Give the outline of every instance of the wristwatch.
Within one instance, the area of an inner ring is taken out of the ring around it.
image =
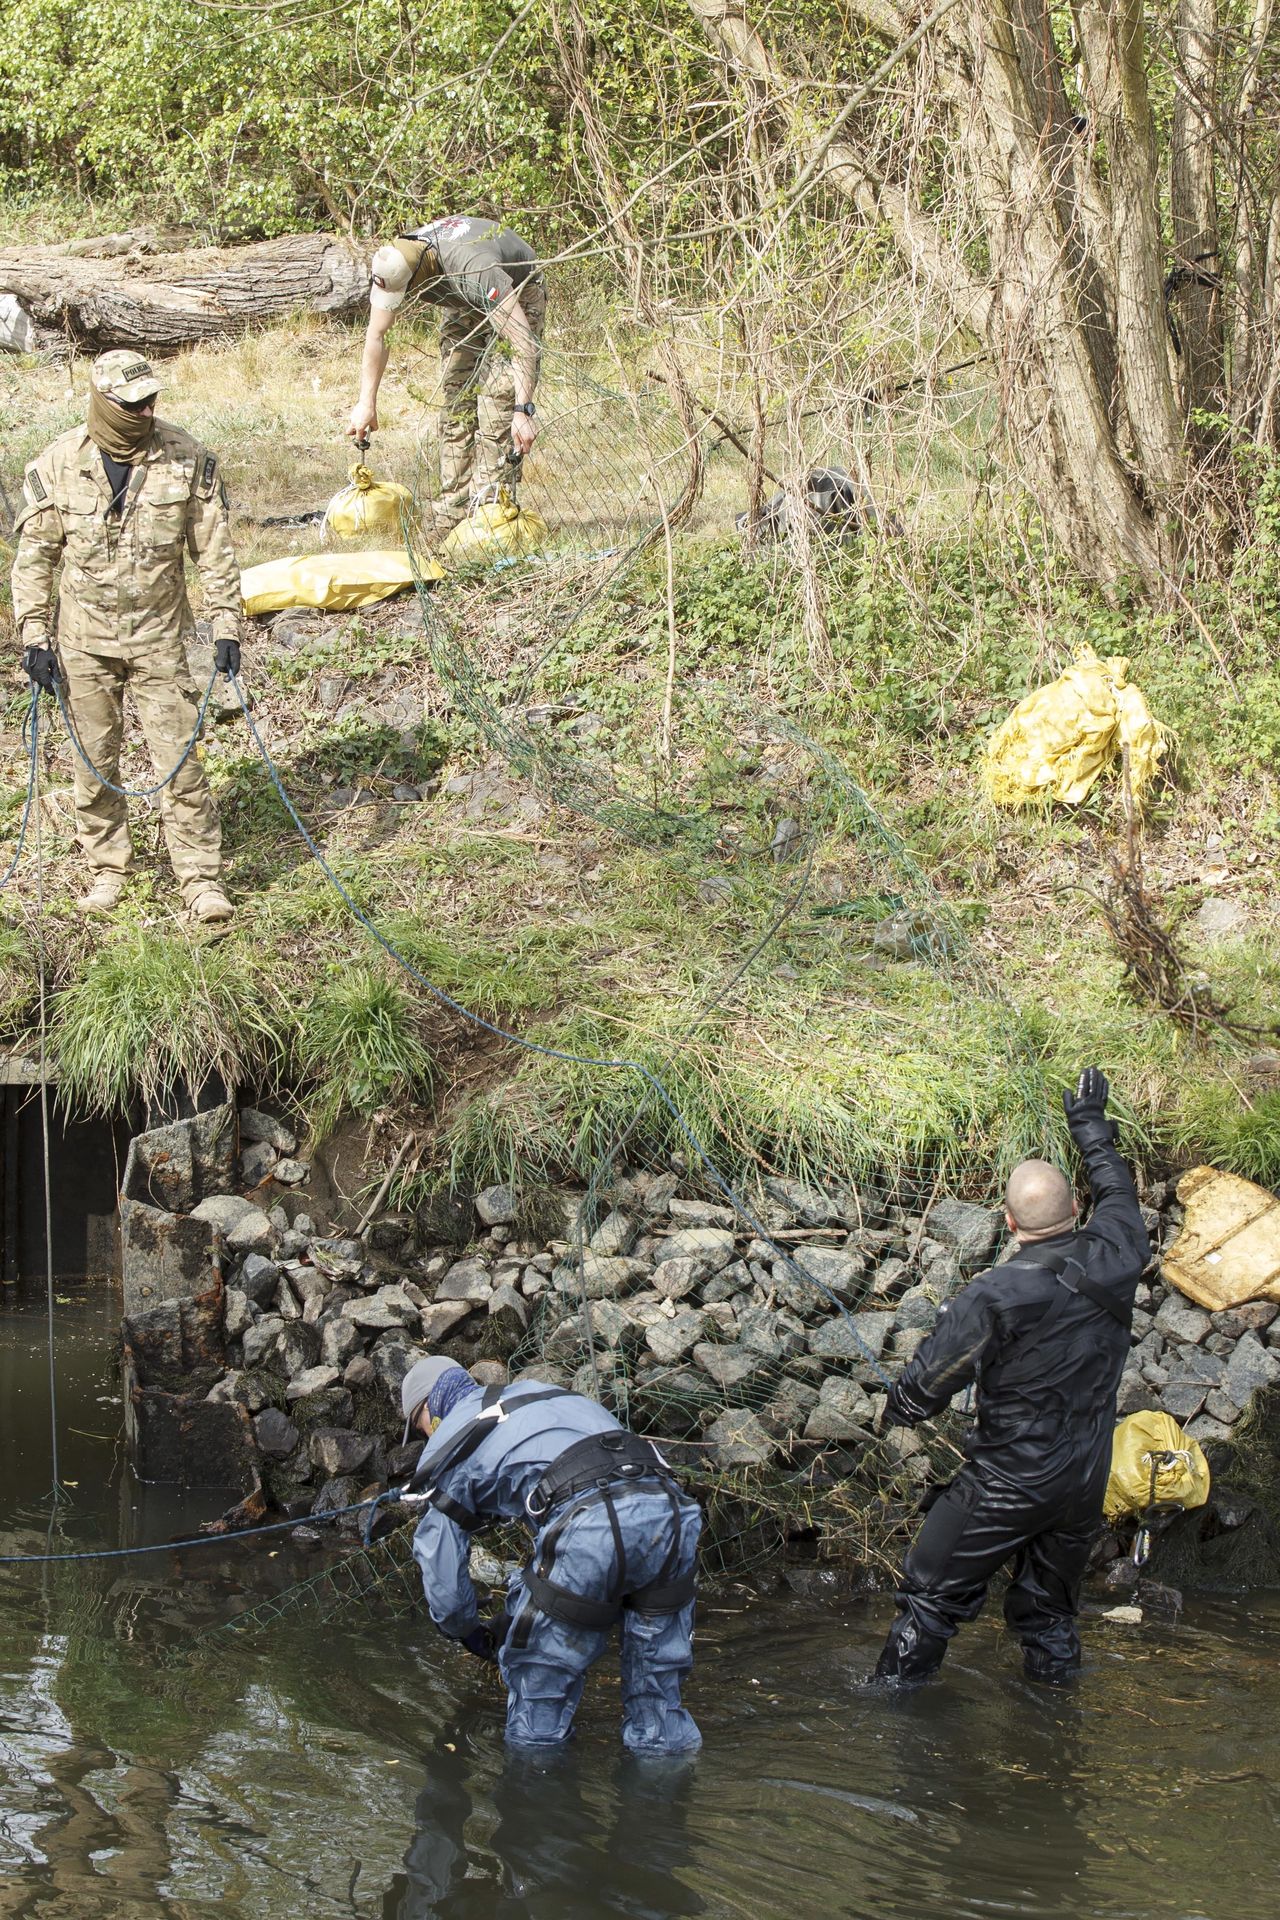
[[[518,403],[513,406],[512,413],[521,413],[533,419],[536,411],[534,403],[531,401],[524,403]]]

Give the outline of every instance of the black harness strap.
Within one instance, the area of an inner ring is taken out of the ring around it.
[[[652,1441],[618,1428],[584,1436],[553,1459],[526,1500],[526,1512],[531,1522],[539,1525],[553,1508],[597,1487],[649,1478],[670,1479],[670,1469]]]
[[[1068,1279],[1065,1271],[1056,1275],[1060,1282],[1068,1291],[1077,1293],[1108,1314],[1126,1333],[1130,1333],[1132,1325],[1131,1316],[1096,1283],[1090,1279],[1079,1262],[1068,1263],[1076,1267],[1077,1271],[1075,1280]]]
[[[1016,1388],[1023,1383],[1026,1373],[1025,1363],[1061,1318],[1073,1297],[1082,1297],[1103,1310],[1129,1333],[1130,1321],[1124,1310],[1111,1300],[1102,1289],[1089,1279],[1079,1258],[1067,1247],[1047,1249],[1043,1256],[1020,1258],[1005,1263],[1004,1272],[1014,1268],[1030,1272],[1048,1272],[1058,1282],[1060,1288],[1041,1317],[1020,1341],[1000,1375],[1000,1390]],[[1074,1278],[1067,1277],[1074,1269]]]
[[[510,1417],[510,1413],[552,1398],[567,1397],[569,1389],[550,1387],[524,1393],[507,1403],[503,1396],[519,1392],[518,1382],[515,1387],[485,1389],[480,1410],[438,1459],[424,1458],[409,1484],[409,1491],[427,1498],[434,1506],[466,1531],[473,1531],[483,1524],[483,1517],[474,1514],[441,1490],[440,1483],[446,1475],[470,1458],[494,1428]]]
[[[527,1646],[534,1610],[540,1610],[565,1623],[588,1631],[607,1632],[627,1606],[645,1612],[677,1612],[694,1600],[696,1591],[696,1569],[677,1579],[672,1578],[679,1559],[682,1537],[678,1486],[658,1457],[645,1478],[658,1479],[671,1505],[673,1524],[672,1541],[656,1580],[642,1587],[629,1590],[625,1541],[614,1498],[616,1491],[635,1487],[641,1482],[620,1476],[594,1482],[586,1491],[568,1503],[544,1535],[538,1566],[531,1562],[520,1576],[533,1604],[521,1614],[513,1631],[512,1646]],[[568,1523],[597,1502],[604,1504],[613,1537],[615,1558],[608,1596],[603,1600],[588,1600],[550,1578],[560,1540]],[[629,1442],[637,1443],[637,1436],[623,1435]]]
[[[528,1641],[533,1611],[540,1610],[565,1623],[588,1631],[607,1632],[617,1620],[622,1609],[614,1602],[588,1600],[553,1582],[534,1567],[530,1566],[523,1570],[522,1579],[534,1605],[516,1629],[513,1644],[524,1647]]]

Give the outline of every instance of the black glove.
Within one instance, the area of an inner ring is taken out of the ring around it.
[[[1072,1137],[1081,1148],[1100,1143],[1112,1144],[1116,1136],[1115,1125],[1106,1118],[1106,1107],[1109,1095],[1109,1083],[1100,1069],[1091,1066],[1081,1072],[1074,1095],[1068,1088],[1063,1091],[1063,1106]]]
[[[496,1662],[498,1643],[493,1624],[488,1622],[481,1622],[466,1634],[460,1637],[460,1644],[475,1657],[486,1662]]]
[[[31,645],[25,649],[22,658],[22,666],[33,685],[50,694],[54,693],[57,670],[56,656],[50,647]]]
[[[241,650],[238,640],[227,637],[216,639],[215,646],[215,670],[231,675],[238,675],[241,662]]]

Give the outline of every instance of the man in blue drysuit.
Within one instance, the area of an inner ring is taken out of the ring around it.
[[[651,1442],[630,1434],[595,1401],[526,1377],[503,1389],[482,1389],[456,1362],[434,1355],[411,1367],[401,1387],[406,1437],[419,1432],[428,1440],[410,1488],[429,1502],[413,1541],[429,1610],[439,1629],[481,1659],[496,1660],[508,1690],[506,1738],[519,1746],[554,1746],[568,1739],[588,1670],[604,1651],[615,1623],[620,1620],[624,1744],[635,1754],[667,1754],[694,1751],[702,1738],[681,1700],[681,1681],[691,1668],[696,1550],[702,1517]],[[471,1531],[503,1518],[521,1520],[534,1534],[533,1558],[511,1582],[505,1614],[482,1623],[468,1567]]]

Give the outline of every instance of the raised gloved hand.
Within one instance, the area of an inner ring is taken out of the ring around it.
[[[22,666],[33,685],[50,694],[54,692],[57,669],[56,656],[50,647],[30,644],[25,650],[22,657]]]
[[[238,675],[241,662],[241,650],[238,640],[224,635],[215,641],[215,670],[230,675]]]
[[[1110,1084],[1100,1069],[1090,1066],[1081,1072],[1074,1095],[1069,1088],[1063,1091],[1063,1106],[1072,1137],[1081,1148],[1098,1143],[1112,1144],[1116,1136],[1115,1125],[1105,1116]]]

